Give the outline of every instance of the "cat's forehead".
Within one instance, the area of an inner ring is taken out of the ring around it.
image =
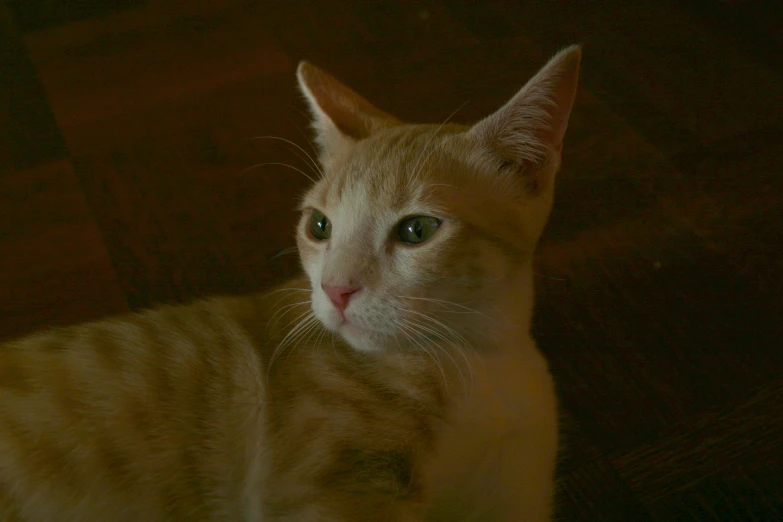
[[[356,144],[346,157],[327,171],[325,180],[314,188],[319,205],[326,207],[334,207],[350,203],[362,202],[367,205],[398,211],[417,203],[426,203],[427,186],[443,181],[456,161],[450,139],[461,130],[455,126],[405,125],[382,132]]]

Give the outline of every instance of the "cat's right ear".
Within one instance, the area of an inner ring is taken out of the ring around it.
[[[396,125],[400,123],[397,119],[374,106],[364,98],[323,70],[303,60],[297,67],[297,76],[299,85],[311,109],[317,141],[325,158],[333,157],[349,150],[356,141],[360,140],[381,129]]]

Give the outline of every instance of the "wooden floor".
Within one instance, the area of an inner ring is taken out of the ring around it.
[[[383,108],[408,120],[438,122],[463,105],[454,119],[473,121],[502,104],[556,49],[576,41],[585,44],[582,85],[566,143],[556,207],[537,262],[539,302],[535,330],[556,374],[564,413],[565,448],[560,468],[559,515],[565,521],[783,520],[783,19],[779,1],[576,0],[571,2],[483,0],[357,1],[125,0],[125,10],[65,12],[37,18],[31,3],[9,0],[0,21],[0,337],[14,336],[43,325],[66,324],[142,307],[216,293],[241,293],[259,290],[297,271],[295,256],[273,256],[293,244],[294,200],[308,181],[293,170],[274,165],[245,170],[259,163],[303,164],[284,143],[251,138],[273,134],[309,148],[304,107],[294,87],[295,63],[304,57],[328,69]]]

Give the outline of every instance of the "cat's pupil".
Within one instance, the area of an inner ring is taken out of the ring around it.
[[[420,220],[416,220],[413,225],[413,232],[416,236],[417,238],[421,239],[423,234],[423,228]]]
[[[331,224],[328,218],[321,212],[317,210],[313,210],[311,215],[309,227],[310,227],[310,232],[315,239],[321,240],[325,240],[329,238],[331,234]]]
[[[428,216],[416,216],[403,220],[399,227],[398,236],[404,242],[413,245],[417,245],[422,243],[429,239],[437,230],[440,224],[440,220],[436,218]]]

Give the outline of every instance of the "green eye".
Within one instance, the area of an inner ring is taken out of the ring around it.
[[[423,216],[416,216],[405,219],[400,223],[398,235],[403,242],[414,245],[420,244],[432,237],[439,227],[442,222],[438,219],[433,217]]]
[[[319,240],[327,240],[330,236],[332,227],[331,223],[323,213],[317,210],[313,210],[310,220],[310,231],[315,238]]]

